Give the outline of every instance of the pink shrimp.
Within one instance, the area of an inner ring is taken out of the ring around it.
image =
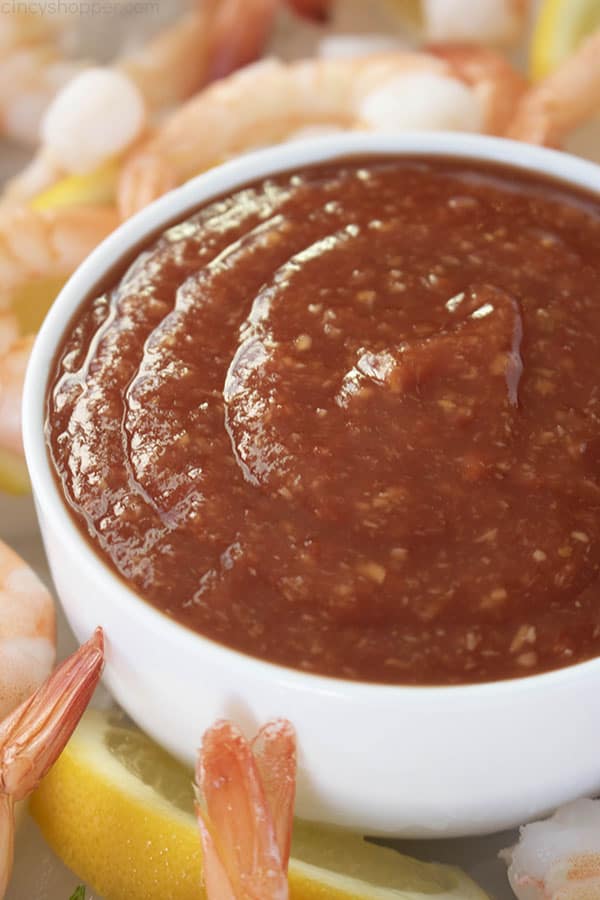
[[[203,849],[205,887],[209,898],[216,900],[288,900],[287,870],[290,851],[295,791],[296,745],[293,727],[284,719],[264,725],[250,744],[232,723],[224,721],[217,722],[204,736],[196,772],[198,801],[196,807]]]
[[[41,211],[25,207],[18,207],[2,210],[0,218],[0,453],[6,451],[16,458],[22,457],[21,420],[21,398],[25,372],[34,336],[19,337],[19,327],[15,313],[20,291],[28,285],[45,279],[58,280],[66,279],[99,242],[118,225],[117,211],[108,207],[85,207],[70,207]]]
[[[126,152],[151,126],[154,117],[183,101],[209,82],[253,61],[261,55],[269,38],[281,0],[195,0],[191,10],[138,48],[123,55],[109,67],[92,67],[82,62],[54,62],[52,69],[46,55],[37,47],[16,51],[20,68],[8,68],[8,62],[0,51],[0,77],[5,69],[16,75],[12,80],[5,78],[6,89],[0,83],[0,129],[9,132],[12,119],[26,119],[29,133],[41,136],[41,143],[34,158],[22,172],[10,181],[3,193],[3,202],[12,204],[26,202],[67,175],[88,173]],[[35,103],[21,101],[21,92],[33,90],[32,83],[37,93]],[[33,73],[26,71],[27,79],[19,77],[26,60]],[[21,85],[15,101],[14,81]]]
[[[0,725],[0,897],[4,896],[11,874],[14,846],[14,805],[28,796],[37,786],[59,756],[79,721],[92,696],[101,674],[104,656],[102,631],[98,629],[91,639],[61,665],[39,689],[8,716]]]
[[[590,119],[600,108],[600,28],[585,40],[573,55],[569,56],[566,61],[547,77],[530,88],[520,99],[516,105],[513,119],[508,130],[507,136],[532,143],[557,146],[578,126]]]
[[[600,800],[581,799],[561,807],[550,819],[532,823],[521,828],[520,839],[516,846],[499,854],[509,866],[508,875],[512,889],[519,900],[596,900],[600,895]]]
[[[327,21],[331,12],[332,0],[289,0],[290,7],[300,16],[318,21]]]
[[[470,0],[422,0],[422,5],[426,35],[429,40],[449,42],[453,41],[502,46],[514,44],[523,36],[531,0],[479,0],[475,3]]]
[[[527,84],[503,57],[487,49],[436,46],[426,53],[396,52],[358,58],[308,59],[287,63],[271,59],[246,68],[206,88],[166,118],[149,140],[136,147],[124,164],[119,176],[118,205],[123,217],[128,217],[154,198],[163,187],[182,182],[215,163],[255,147],[285,140],[313,126],[341,129],[400,131],[415,128],[441,128],[502,134],[511,117],[515,105]]]

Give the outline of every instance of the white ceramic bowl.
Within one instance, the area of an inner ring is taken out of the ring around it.
[[[384,153],[445,155],[513,164],[593,190],[600,187],[600,168],[570,156],[496,139],[431,133],[407,135],[342,135],[260,151],[210,171],[149,207],[108,238],[75,273],[49,312],[34,349],[26,381],[24,403],[25,446],[41,528],[56,587],[71,626],[81,641],[99,624],[105,627],[107,642],[106,682],[118,701],[143,728],[169,750],[191,763],[203,731],[218,717],[231,717],[250,731],[275,715],[293,719],[300,740],[298,815],[380,834],[403,836],[453,836],[489,832],[523,822],[567,800],[600,789],[600,658],[552,673],[516,680],[461,687],[404,687],[363,684],[312,675],[263,662],[221,646],[169,620],[126,587],[93,551],[70,518],[49,466],[44,437],[44,402],[49,369],[66,326],[81,302],[101,276],[146,236],[208,199],[264,175],[347,154]]]

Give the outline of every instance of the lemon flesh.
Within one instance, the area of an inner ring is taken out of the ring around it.
[[[11,307],[16,315],[21,335],[34,333],[38,330],[47,312],[63,285],[64,279],[40,279],[28,283],[17,291],[12,298]],[[0,448],[0,492],[15,494],[24,494],[30,492],[30,484],[24,459],[10,451]]]
[[[31,811],[51,847],[74,872],[107,900],[196,900],[204,896],[201,886],[201,849],[192,806],[192,774],[152,742],[142,732],[113,715],[93,710],[88,711],[61,757],[32,798]],[[487,895],[461,870],[447,866],[422,863],[390,850],[369,844],[359,837],[320,826],[296,822],[289,873],[292,900],[486,900]]]
[[[30,206],[41,211],[72,206],[108,204],[114,200],[119,166],[113,162],[87,175],[66,177],[36,197]],[[19,288],[11,298],[11,307],[17,318],[21,335],[30,334],[38,330],[54,300],[64,284],[65,279],[49,278],[39,278],[31,281]],[[22,494],[30,492],[30,484],[24,460],[14,454],[0,449],[0,492]]]
[[[81,175],[66,176],[36,196],[31,202],[31,207],[40,211],[78,206],[110,205],[114,204],[119,171],[119,165],[117,161],[112,161],[91,172]]]
[[[26,494],[30,492],[30,483],[25,462],[21,457],[7,450],[0,448],[0,492],[18,495]]]
[[[30,334],[38,331],[48,311],[65,282],[65,278],[41,278],[27,283],[17,290],[12,298],[11,307],[17,318],[21,334]]]
[[[424,25],[421,0],[385,0],[384,6],[392,13],[392,15],[398,17],[400,22],[408,31],[417,34],[422,31]]]
[[[600,0],[543,0],[538,15],[532,39],[530,57],[530,74],[533,79],[540,79],[551,73],[574,52],[582,41],[600,27]]]

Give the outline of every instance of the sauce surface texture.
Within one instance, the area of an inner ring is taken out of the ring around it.
[[[600,202],[527,174],[452,160],[371,158],[344,160],[270,178],[214,201],[167,231],[142,251],[120,280],[83,307],[64,340],[49,391],[47,433],[53,463],[73,514],[98,551],[138,593],[175,619],[212,639],[274,662],[345,678],[396,683],[447,684],[501,679],[559,667],[600,654]]]

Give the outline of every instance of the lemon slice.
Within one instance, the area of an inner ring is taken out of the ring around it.
[[[18,495],[25,494],[30,492],[30,484],[27,470],[24,459],[4,449],[0,449],[0,491],[7,493]]]
[[[384,0],[384,7],[411,33],[420,33],[423,28],[423,15],[422,11],[421,0]]]
[[[17,291],[11,299],[12,305],[18,321],[20,333],[24,335],[31,334],[38,330],[48,310],[64,283],[64,279],[39,279],[25,285]],[[0,492],[15,494],[24,494],[30,492],[30,484],[24,460],[19,456],[4,449],[0,449]]]
[[[119,166],[116,160],[105,164],[92,172],[81,175],[71,175],[60,180],[37,196],[31,203],[32,208],[42,211],[81,205],[108,205],[114,202],[119,170]]]
[[[530,74],[533,79],[541,79],[550,73],[570,55],[584,39],[600,27],[600,0],[543,0],[538,15],[531,43],[530,58]]]
[[[106,900],[198,900],[201,896],[201,853],[197,827],[192,811],[192,775],[137,729],[112,715],[92,710],[87,712],[66,749],[32,799],[31,810],[49,844],[70,868]],[[486,900],[486,896],[463,871],[449,866],[422,863],[388,849],[366,843],[358,836],[297,822],[295,828],[289,874],[292,900]]]
[[[37,331],[41,325],[45,316],[65,282],[65,278],[40,278],[27,283],[18,289],[11,298],[11,307],[17,318],[21,334],[30,334]]]

